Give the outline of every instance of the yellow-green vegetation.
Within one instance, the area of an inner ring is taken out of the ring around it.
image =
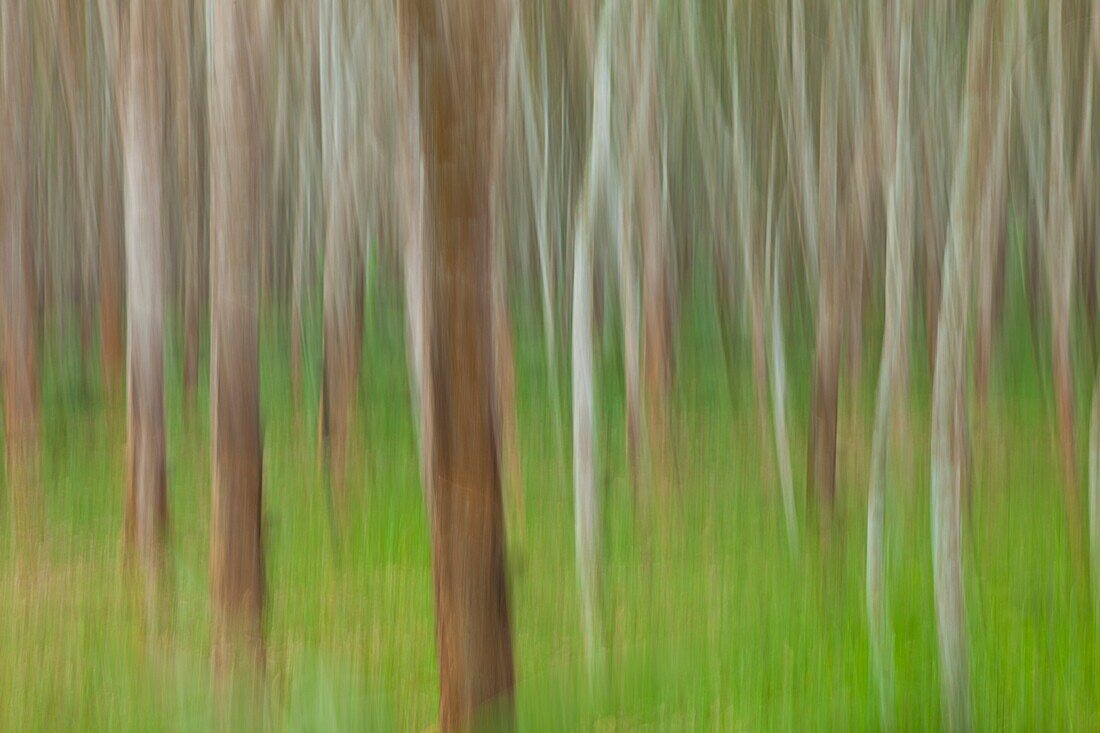
[[[409,399],[402,320],[393,302],[369,315],[348,515],[331,517],[317,452],[317,363],[306,369],[306,395],[296,416],[289,387],[284,320],[268,318],[262,346],[267,572],[267,667],[259,711],[248,694],[227,700],[216,695],[209,650],[209,422],[203,385],[194,417],[186,418],[174,344],[168,357],[170,536],[173,611],[163,632],[150,639],[121,562],[125,428],[121,410],[105,407],[92,366],[81,366],[75,351],[47,351],[43,363],[43,486],[47,529],[43,546],[20,550],[5,542],[0,565],[0,730],[208,730],[221,724],[277,730],[426,730],[436,723],[438,686],[428,536]],[[606,534],[604,588],[609,667],[601,685],[588,684],[577,596],[569,474],[556,456],[537,313],[518,318],[519,409],[528,530],[524,546],[510,546],[512,616],[518,677],[515,709],[524,730],[864,730],[879,726],[864,610],[864,502],[872,375],[841,390],[860,397],[841,413],[839,515],[829,548],[821,547],[798,494],[805,542],[800,558],[789,556],[770,442],[757,436],[746,345],[734,370],[740,393],[730,396],[712,309],[695,305],[684,310],[676,396],[677,482],[668,500],[647,496],[628,481],[624,451],[621,366],[614,324],[608,328],[600,391]],[[1071,572],[1045,383],[1032,356],[1022,304],[1012,302],[997,379],[983,417],[974,415],[972,491],[965,501],[965,563],[975,722],[981,730],[1089,730],[1100,726],[1100,670],[1087,593]],[[887,578],[895,640],[897,723],[903,729],[937,729],[941,720],[932,583],[928,494],[927,376],[923,344],[914,342],[910,429],[896,434],[887,513]],[[804,485],[807,374],[792,373],[796,486]],[[793,328],[790,364],[809,364],[804,328]],[[318,354],[315,333],[305,353]]]

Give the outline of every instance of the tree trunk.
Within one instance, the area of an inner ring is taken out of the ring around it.
[[[164,66],[159,53],[165,39],[160,30],[160,17],[152,3],[143,0],[133,4],[129,10],[124,94],[120,95],[122,105],[125,217],[128,308],[127,326],[128,434],[127,487],[125,530],[128,551],[143,579],[146,615],[152,620],[159,609],[164,574],[167,521],[167,494],[163,384],[163,281],[162,258],[164,250],[163,201],[161,169],[164,116]]]
[[[839,102],[839,20],[835,15],[830,22],[828,58],[824,72],[821,98],[820,155],[817,211],[820,254],[820,271],[812,376],[807,475],[809,497],[817,502],[819,527],[824,539],[828,534],[834,505],[835,491],[838,384],[839,375],[841,299],[841,250],[837,225],[837,145],[837,119]]]
[[[1003,165],[1008,126],[1009,64],[1004,60],[997,68],[987,41],[997,17],[993,1],[985,0],[973,12],[970,29],[966,86],[964,90],[962,124],[956,156],[935,361],[932,401],[931,479],[934,580],[945,727],[950,730],[967,730],[971,726],[968,652],[961,547],[961,499],[966,479],[967,403],[967,358],[973,249],[971,241],[990,226],[991,197],[989,191],[998,166]],[[983,177],[980,168],[980,160],[990,160],[989,175]]]
[[[911,256],[912,222],[911,163],[909,135],[910,31],[911,5],[907,2],[900,10],[903,15],[898,47],[899,63],[895,144],[885,157],[883,175],[887,208],[887,248],[884,334],[876,397],[868,506],[866,572],[867,605],[873,663],[879,691],[882,726],[892,729],[894,720],[894,687],[893,642],[886,591],[885,554],[885,513],[889,435],[894,404],[907,399],[907,394],[897,389],[894,384],[902,367],[904,330],[903,324],[909,317],[907,297]],[[879,50],[876,60],[877,95],[884,109],[887,91],[883,78],[884,54]],[[875,18],[875,33],[881,39],[881,18]],[[881,120],[881,135],[889,136],[886,120]]]
[[[430,440],[421,445],[429,450],[432,556],[441,685],[440,726],[445,732],[493,723],[508,726],[513,719],[512,699],[515,681],[507,592],[501,480],[493,418],[493,338],[490,299],[491,220],[498,104],[503,101],[501,91],[511,6],[507,1],[438,3],[420,0],[400,6],[403,50],[418,71],[420,95],[419,115],[428,207],[426,250],[429,265],[439,269],[430,274],[432,359],[423,400],[428,400]]]
[[[646,433],[651,483],[658,497],[667,494],[672,486],[672,447],[669,405],[672,382],[672,266],[673,254],[669,233],[666,202],[661,192],[666,160],[659,124],[661,109],[658,91],[656,23],[656,12],[642,3],[635,10],[635,37],[638,44],[638,63],[648,67],[643,73],[649,74],[651,87],[638,108],[640,149],[634,172],[642,256],[642,368],[645,393]]]
[[[320,40],[320,69],[322,124],[322,158],[324,167],[325,247],[323,281],[323,326],[322,443],[325,453],[332,504],[336,517],[343,516],[347,498],[346,478],[349,444],[356,410],[362,345],[362,324],[364,269],[357,234],[355,184],[355,164],[360,160],[354,108],[352,50],[345,41],[349,31],[343,27],[346,16],[337,0],[323,0],[321,7]]]
[[[16,536],[37,535],[41,499],[38,493],[39,400],[37,339],[34,315],[37,309],[36,278],[33,264],[29,222],[31,211],[31,160],[28,152],[32,131],[30,126],[32,65],[30,40],[29,3],[11,3],[0,18],[0,55],[6,101],[0,108],[0,139],[4,197],[0,205],[0,291],[2,337],[3,390],[5,421],[5,450],[12,525]]]
[[[199,368],[201,321],[203,302],[205,252],[203,219],[202,152],[204,137],[204,116],[196,111],[204,109],[204,88],[195,48],[203,48],[204,35],[200,21],[203,12],[201,0],[174,0],[172,10],[176,30],[173,35],[170,83],[171,87],[172,123],[179,200],[180,244],[183,251],[183,290],[184,342],[183,380],[186,409],[190,412],[194,411]]]
[[[215,663],[224,667],[236,650],[249,653],[258,664],[263,660],[262,621],[265,592],[262,535],[262,444],[259,403],[258,324],[259,297],[258,254],[265,233],[262,207],[266,199],[263,184],[263,119],[264,19],[260,0],[237,3],[212,2],[207,8],[211,53],[210,95],[211,247],[211,390],[213,483],[211,541],[211,575],[214,616]]]
[[[1073,561],[1079,572],[1087,565],[1081,534],[1083,529],[1077,470],[1074,406],[1074,381],[1070,340],[1073,273],[1073,226],[1068,169],[1066,159],[1062,31],[1063,17],[1061,0],[1052,0],[1048,6],[1048,70],[1050,78],[1050,102],[1046,244],[1051,305],[1052,357],[1057,419],[1059,454],[1062,472],[1066,521]]]

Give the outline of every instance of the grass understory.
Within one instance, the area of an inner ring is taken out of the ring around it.
[[[676,481],[668,498],[640,496],[627,479],[623,432],[621,362],[613,347],[605,350],[600,391],[605,512],[604,616],[608,639],[606,675],[598,686],[587,681],[576,586],[570,475],[553,439],[541,334],[518,321],[519,424],[528,515],[525,542],[509,546],[519,722],[523,729],[554,731],[585,729],[858,730],[878,727],[877,697],[870,670],[864,595],[864,521],[872,389],[878,347],[865,349],[862,378],[843,385],[838,466],[840,503],[829,547],[821,548],[804,497],[808,338],[791,339],[792,448],[804,550],[796,559],[787,550],[770,438],[761,440],[744,346],[730,394],[712,309],[692,307],[682,322],[675,407]],[[410,409],[400,316],[373,314],[368,322],[350,505],[339,542],[335,543],[318,460],[316,406],[318,366],[310,363],[300,406],[291,399],[284,323],[265,323],[261,365],[264,424],[268,660],[261,713],[241,712],[243,724],[279,730],[423,730],[435,725],[438,687],[428,537]],[[107,410],[94,373],[83,376],[78,357],[66,350],[44,354],[42,478],[48,539],[31,559],[21,559],[7,542],[0,557],[0,729],[205,730],[223,721],[226,705],[215,696],[209,656],[209,421],[204,383],[194,415],[186,417],[174,344],[167,359],[173,604],[170,626],[163,639],[147,640],[120,559],[125,428],[121,409]],[[1045,389],[1021,328],[1006,337],[984,415],[974,417],[974,479],[965,526],[965,568],[975,721],[984,730],[1096,729],[1100,724],[1100,667],[1086,591],[1074,582]],[[887,519],[888,590],[895,640],[897,714],[901,729],[936,729],[940,716],[928,501],[927,373],[922,346],[915,345],[911,418],[893,439]],[[317,354],[315,334],[304,353]]]

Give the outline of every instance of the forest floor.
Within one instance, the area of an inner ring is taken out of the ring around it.
[[[163,638],[148,639],[121,561],[125,427],[121,408],[106,408],[95,373],[83,378],[78,354],[55,350],[44,353],[42,480],[47,530],[45,543],[29,559],[0,542],[0,730],[208,730],[227,714],[244,726],[283,730],[425,730],[435,726],[438,689],[428,535],[409,400],[400,315],[368,317],[356,452],[346,507],[332,511],[317,453],[317,363],[305,367],[305,394],[297,410],[291,396],[284,323],[268,319],[262,343],[267,579],[267,666],[261,712],[218,701],[209,656],[209,423],[205,383],[191,418],[183,407],[177,343],[168,360],[169,473],[173,608]],[[571,475],[556,448],[541,335],[521,319],[517,343],[519,427],[527,508],[525,537],[510,542],[510,586],[517,671],[516,711],[521,730],[556,731],[595,729],[858,730],[878,728],[877,694],[871,675],[864,592],[865,502],[876,350],[865,350],[861,380],[842,386],[837,519],[826,549],[806,514],[805,465],[808,338],[791,339],[792,453],[802,541],[799,557],[792,557],[783,525],[770,432],[761,436],[745,348],[729,381],[714,321],[692,307],[683,316],[675,398],[676,477],[667,497],[637,493],[628,479],[623,433],[621,362],[613,335],[604,354],[600,391],[605,514],[604,620],[607,631],[606,674],[591,685],[583,653],[574,556]],[[1100,728],[1100,650],[1085,588],[1070,562],[1052,435],[1049,389],[1040,378],[1025,326],[1006,338],[984,413],[975,415],[973,489],[966,503],[964,551],[974,715],[979,729],[1036,731]],[[902,730],[938,729],[940,718],[928,492],[928,388],[924,346],[914,343],[911,419],[892,439],[886,565],[895,648],[897,720]],[[1087,385],[1079,385],[1079,437],[1085,437]],[[316,354],[319,339],[313,335],[303,353]]]

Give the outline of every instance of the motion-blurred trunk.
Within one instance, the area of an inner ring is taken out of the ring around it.
[[[906,1],[899,10],[902,15],[897,36],[898,63],[896,121],[891,150],[885,140],[890,134],[885,65],[882,20],[876,12],[872,21],[876,40],[876,95],[879,105],[879,134],[884,137],[882,174],[887,220],[885,303],[885,318],[881,359],[877,385],[868,500],[866,573],[867,605],[873,663],[879,691],[881,722],[884,728],[892,728],[894,719],[894,684],[893,645],[885,572],[885,521],[887,482],[887,455],[893,407],[908,398],[896,385],[905,353],[902,340],[905,336],[903,324],[909,317],[908,287],[910,274],[912,227],[911,167],[909,109],[911,3]]]
[[[166,67],[160,53],[166,39],[161,20],[152,3],[140,0],[129,8],[122,106],[125,218],[128,308],[127,326],[128,444],[125,532],[128,552],[143,580],[146,617],[155,624],[165,579],[165,548],[168,522],[165,426],[163,390],[163,307],[164,197],[162,187],[162,145],[165,120],[164,93]]]
[[[15,536],[31,537],[36,534],[41,512],[38,480],[39,422],[39,397],[37,340],[34,314],[37,309],[36,283],[29,223],[32,207],[32,163],[28,149],[32,132],[30,124],[31,114],[32,53],[29,3],[10,3],[0,17],[0,54],[5,102],[0,108],[0,161],[4,196],[0,203],[0,299],[4,311],[0,314],[3,391],[5,420],[5,452],[12,521]]]
[[[1050,88],[1050,101],[1046,245],[1051,311],[1052,356],[1060,457],[1063,482],[1066,519],[1073,561],[1080,572],[1087,566],[1082,533],[1084,528],[1077,472],[1074,407],[1075,393],[1070,339],[1074,252],[1074,240],[1071,192],[1065,146],[1065,114],[1062,29],[1064,21],[1061,0],[1051,0],[1048,6],[1048,68]]]
[[[959,141],[956,152],[941,305],[933,380],[932,409],[931,483],[934,578],[945,728],[964,731],[971,727],[969,675],[962,560],[961,500],[967,478],[967,363],[972,267],[975,252],[971,242],[992,226],[993,197],[989,194],[999,170],[1003,170],[1007,142],[1010,65],[1006,57],[996,57],[989,41],[1000,15],[998,2],[983,0],[972,14],[969,34],[967,72]]]
[[[642,73],[649,75],[653,89],[648,91],[638,110],[640,150],[635,166],[635,185],[642,258],[642,368],[645,393],[646,432],[651,484],[658,497],[666,498],[672,486],[672,445],[669,407],[673,372],[672,318],[673,314],[673,255],[668,218],[667,201],[662,195],[662,184],[666,169],[666,148],[662,139],[661,110],[658,90],[656,26],[658,13],[644,2],[633,9],[635,42],[638,50],[637,63],[650,67]]]
[[[838,387],[840,351],[842,252],[837,225],[838,185],[837,146],[839,91],[839,11],[834,9],[830,25],[827,58],[823,72],[821,102],[819,183],[817,187],[818,197],[818,230],[820,238],[820,277],[815,332],[815,347],[813,360],[807,470],[808,494],[818,505],[820,528],[823,538],[828,535],[835,497]]]
[[[235,4],[215,2],[207,6],[207,28],[211,29],[209,91],[211,202],[211,367],[212,467],[211,578],[214,613],[215,663],[223,668],[241,651],[263,664],[262,620],[265,594],[262,533],[262,441],[260,420],[258,331],[259,297],[258,251],[265,235],[263,203],[266,199],[263,186],[264,134],[265,5],[257,0]]]
[[[494,336],[495,416],[500,445],[500,462],[503,469],[503,479],[509,499],[510,524],[514,524],[514,539],[519,543],[523,542],[526,532],[525,494],[519,448],[515,378],[515,351],[512,330],[512,316],[508,298],[508,265],[499,228],[494,233],[493,240],[491,294],[492,325]]]
[[[339,0],[322,0],[319,32],[322,127],[322,158],[324,166],[325,246],[323,281],[323,333],[322,442],[326,463],[334,517],[343,517],[347,499],[346,474],[356,411],[362,346],[364,283],[364,264],[360,247],[356,190],[356,165],[361,159],[356,123],[352,45],[355,26]]]
[[[183,378],[185,405],[189,412],[194,411],[199,368],[201,320],[204,303],[205,227],[202,220],[206,211],[202,181],[202,167],[205,120],[205,91],[202,70],[205,60],[199,55],[204,47],[203,16],[203,0],[174,0],[171,7],[173,27],[171,49],[170,96],[171,124],[178,202],[179,242],[183,252],[183,319],[184,343]]]
[[[446,732],[481,725],[511,725],[515,678],[507,593],[501,481],[496,434],[493,425],[493,332],[490,301],[492,237],[495,231],[491,221],[498,104],[502,104],[507,35],[512,9],[507,1],[439,3],[424,0],[399,7],[402,53],[418,75],[420,140],[423,146],[428,219],[425,245],[431,297],[430,338],[434,352],[420,399],[428,401],[430,436],[422,436],[422,450],[427,450],[433,573],[440,672],[440,728]]]

